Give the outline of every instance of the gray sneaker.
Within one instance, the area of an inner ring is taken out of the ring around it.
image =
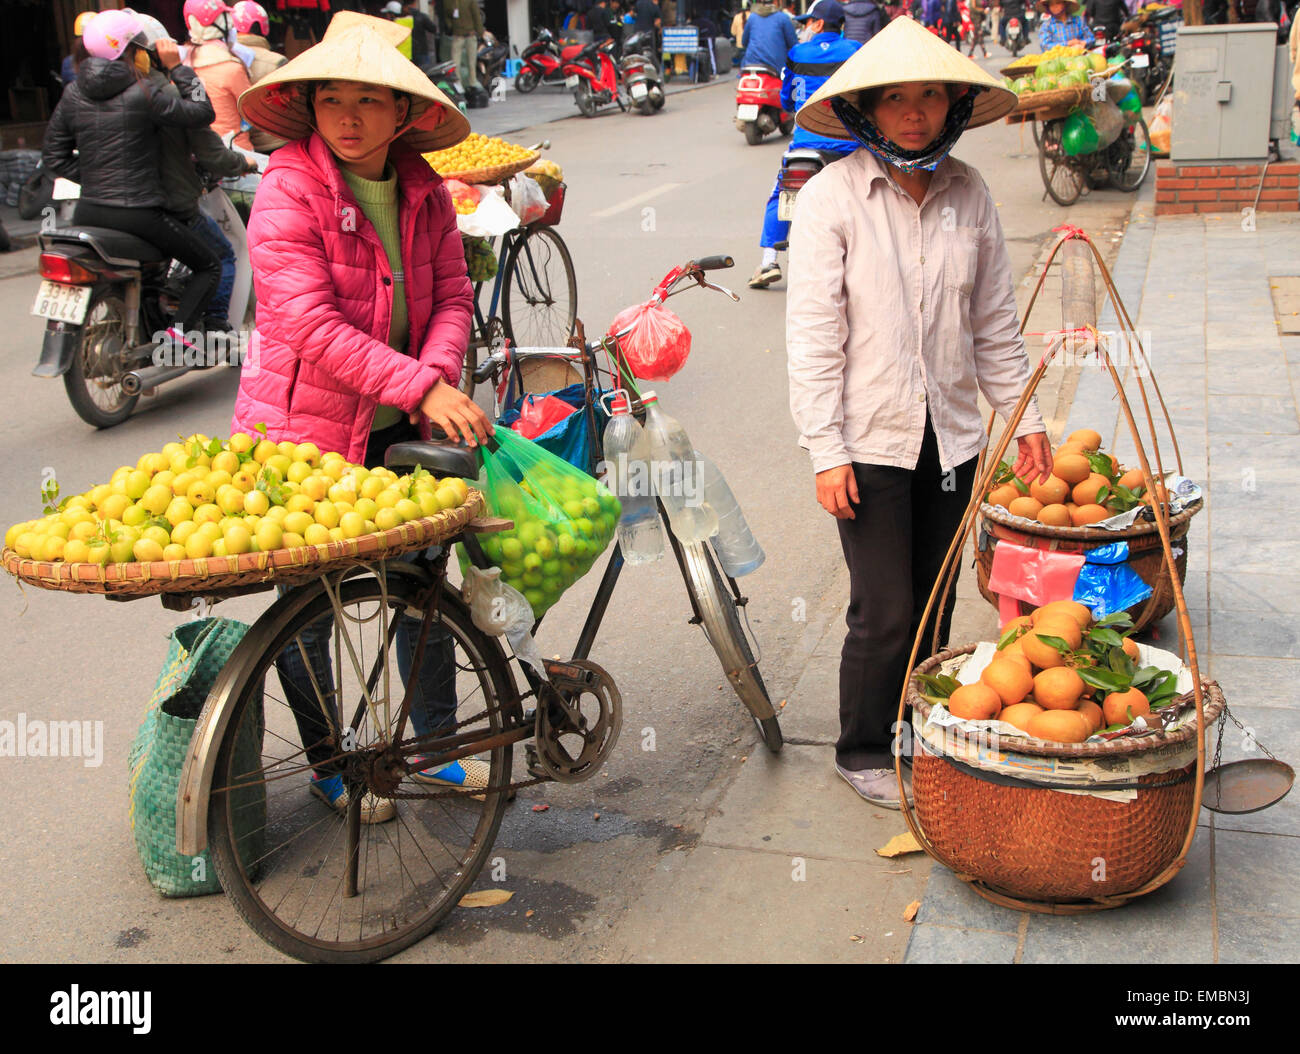
[[[781,280],[782,273],[778,264],[774,263],[767,265],[760,265],[749,281],[748,287],[758,289],[765,288]]]
[[[896,810],[900,808],[897,777],[894,769],[880,769],[848,770],[837,763],[835,767],[840,776],[865,800],[880,807]],[[910,806],[913,800],[910,785],[910,774],[905,772],[904,781],[908,796],[908,802]]]

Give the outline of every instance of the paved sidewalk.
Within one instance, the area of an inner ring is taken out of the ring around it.
[[[1220,681],[1232,712],[1273,753],[1293,764],[1300,753],[1300,711],[1289,688],[1300,671],[1300,649],[1295,626],[1300,609],[1295,522],[1300,503],[1291,488],[1300,483],[1300,422],[1297,413],[1300,337],[1279,337],[1269,277],[1300,274],[1300,218],[1261,213],[1255,230],[1243,229],[1242,217],[1234,214],[1154,218],[1149,186],[1134,212],[1113,274],[1129,313],[1137,321],[1174,423],[1186,474],[1207,486],[1207,508],[1194,518],[1188,541],[1187,601],[1202,672]],[[1120,909],[1072,917],[1021,914],[986,903],[940,866],[934,864],[905,962],[1059,962],[1192,963],[1293,962],[1300,958],[1300,906],[1291,890],[1300,862],[1300,800],[1294,794],[1269,810],[1246,816],[1220,816],[1203,809],[1198,833],[1183,871],[1163,888]],[[1081,378],[1065,431],[1094,426],[1123,458],[1133,452],[1108,376],[1089,368]],[[1223,760],[1262,756],[1245,735],[1229,724],[1223,740]],[[1157,627],[1161,644],[1176,649],[1176,619],[1172,614]],[[1161,442],[1164,463],[1174,464],[1167,443]],[[1103,315],[1100,328],[1114,327],[1114,317]]]

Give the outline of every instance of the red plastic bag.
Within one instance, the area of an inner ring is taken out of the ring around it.
[[[563,421],[576,412],[574,406],[552,395],[541,397],[529,396],[523,400],[520,410],[520,416],[510,427],[525,438],[535,439],[548,431],[555,425]]]
[[[691,335],[685,324],[657,299],[626,309],[615,318],[608,331],[611,336],[631,327],[629,332],[619,339],[619,344],[634,375],[640,380],[667,381],[683,367],[690,353]]]

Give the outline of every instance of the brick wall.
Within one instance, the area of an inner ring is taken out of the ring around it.
[[[1277,162],[1269,165],[1260,188],[1263,163],[1182,165],[1162,160],[1156,164],[1156,215],[1215,212],[1237,212],[1254,204],[1258,192],[1257,209],[1261,211],[1300,212],[1300,161]]]

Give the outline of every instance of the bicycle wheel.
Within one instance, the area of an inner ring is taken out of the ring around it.
[[[1047,192],[1059,205],[1068,206],[1078,200],[1084,185],[1084,176],[1072,159],[1065,154],[1062,143],[1063,120],[1055,119],[1044,123],[1039,146],[1039,158],[1040,172]]]
[[[681,546],[685,583],[710,644],[716,652],[731,685],[748,710],[764,743],[772,753],[780,752],[784,742],[778,719],[744,631],[735,599],[722,576],[708,543],[698,542]]]
[[[1107,160],[1113,186],[1122,191],[1133,192],[1141,187],[1151,163],[1151,149],[1147,126],[1143,117],[1139,116],[1136,122],[1129,128],[1124,129],[1114,144],[1109,148]]]
[[[568,248],[553,227],[531,227],[513,246],[503,281],[501,312],[506,337],[519,347],[563,347],[573,333],[576,317],[576,276]]]
[[[227,692],[233,708],[218,751],[208,818],[212,857],[220,883],[248,925],[271,945],[296,958],[317,962],[370,962],[386,958],[423,938],[449,913],[476,878],[491,849],[508,799],[506,790],[488,790],[478,802],[466,791],[416,782],[396,765],[431,749],[408,745],[415,733],[408,720],[402,744],[391,746],[404,689],[398,671],[396,617],[404,611],[419,617],[428,579],[424,574],[388,572],[385,583],[373,576],[342,582],[333,598],[324,584],[287,594],[252,629],[260,638]],[[474,628],[464,604],[444,587],[426,644],[425,669],[434,664],[429,691],[452,705],[457,734],[486,736],[502,730],[505,708],[518,704],[500,646]],[[322,753],[341,776],[354,803],[344,817],[310,794],[309,778]],[[395,806],[396,815],[386,823],[363,824],[360,803],[367,791]],[[511,746],[487,750],[490,789],[509,783]],[[281,673],[290,654],[302,657],[297,685],[309,684],[313,697],[297,693],[298,711],[288,701],[291,680]],[[309,662],[310,627],[327,632],[324,661]],[[304,706],[325,734],[312,741],[312,761],[305,747]]]

